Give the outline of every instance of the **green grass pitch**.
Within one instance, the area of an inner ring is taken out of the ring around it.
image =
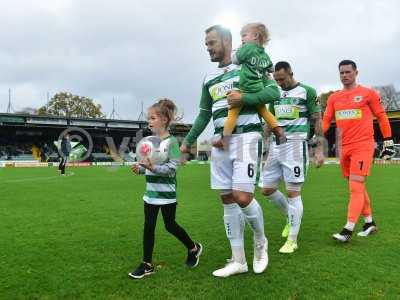
[[[343,245],[332,240],[331,235],[344,225],[348,198],[347,186],[337,165],[328,165],[320,169],[311,168],[304,189],[304,218],[299,240],[299,250],[292,256],[277,253],[284,241],[280,236],[285,220],[280,212],[257,193],[257,199],[263,205],[266,231],[269,242],[269,267],[263,275],[252,274],[252,239],[250,230],[246,228],[246,253],[249,266],[249,273],[224,279],[215,278],[210,274],[217,268],[222,267],[230,252],[222,221],[223,209],[216,193],[209,188],[209,165],[191,165],[180,168],[178,176],[178,203],[177,220],[195,240],[200,241],[204,247],[199,266],[191,271],[184,266],[186,252],[183,246],[165,231],[160,214],[157,227],[154,260],[158,270],[155,274],[140,280],[132,280],[126,275],[140,262],[142,254],[143,201],[144,177],[133,175],[128,168],[97,167],[68,169],[74,176],[58,177],[55,168],[0,169],[0,299],[191,299],[400,299],[400,293],[400,196],[399,165],[386,165],[374,166],[368,185],[376,220],[379,227],[379,233],[365,239],[355,236],[350,244]]]

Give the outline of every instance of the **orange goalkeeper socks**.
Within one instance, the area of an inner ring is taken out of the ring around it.
[[[353,223],[357,223],[359,217],[363,211],[364,206],[365,202],[365,184],[366,183],[353,180],[349,180],[350,196],[350,200],[348,206],[348,213],[347,220]]]

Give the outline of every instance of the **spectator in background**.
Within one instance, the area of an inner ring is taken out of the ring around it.
[[[60,175],[64,176],[65,174],[65,169],[68,157],[70,153],[71,149],[70,137],[68,133],[67,135],[64,136],[61,141],[61,154],[59,167]]]
[[[42,147],[41,150],[41,161],[48,161],[49,156],[51,151],[50,150],[50,149],[47,144],[46,142]]]

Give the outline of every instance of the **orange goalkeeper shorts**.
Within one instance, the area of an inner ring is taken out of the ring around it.
[[[373,162],[373,158],[375,146],[373,142],[368,141],[358,143],[350,144],[343,146],[340,152],[340,164],[344,177],[349,177],[351,173],[352,175],[367,176],[370,174],[370,169]]]

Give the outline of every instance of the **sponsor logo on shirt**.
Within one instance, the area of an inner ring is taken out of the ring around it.
[[[235,83],[238,79],[238,77],[234,77],[229,80],[221,82],[211,86],[209,89],[209,91],[211,98],[215,101],[225,98],[228,91],[234,89],[234,81]]]
[[[274,105],[275,114],[278,119],[295,119],[299,118],[299,108],[293,105]]]
[[[359,95],[361,96],[355,96],[353,99],[353,101],[357,103],[362,101],[363,100],[363,96]]]
[[[335,116],[336,120],[357,120],[362,118],[362,110],[360,109],[348,109],[346,110],[340,110],[336,111]]]

